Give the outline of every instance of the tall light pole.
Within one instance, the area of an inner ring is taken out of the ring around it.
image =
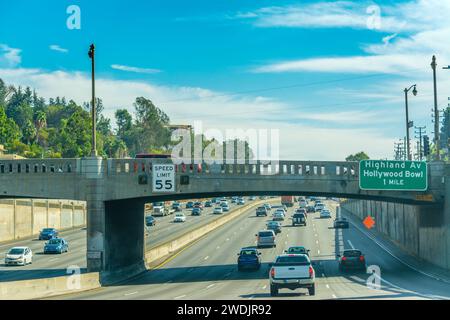
[[[413,122],[409,122],[408,105],[408,93],[412,88],[413,90],[413,95],[416,96],[417,92],[416,86],[415,84],[410,87],[404,89],[405,97],[406,120],[406,140],[407,158],[408,160],[412,160],[412,158],[410,150],[410,146],[409,129],[413,126]]]
[[[434,94],[434,103],[435,123],[435,137],[434,139],[436,151],[436,160],[440,161],[439,138],[439,114],[438,105],[437,90],[436,69],[437,66],[435,54],[434,56],[433,54],[431,66],[433,71]]]
[[[97,157],[96,142],[96,117],[95,96],[95,48],[94,44],[91,44],[89,50],[88,54],[90,59],[91,59],[91,68],[92,82],[92,104],[91,102],[92,108],[91,112],[92,114],[92,145],[91,156],[93,157]]]

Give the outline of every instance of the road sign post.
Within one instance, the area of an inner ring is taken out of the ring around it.
[[[153,164],[153,176],[152,180],[153,192],[158,193],[162,193],[175,192],[175,165],[171,164]]]
[[[419,161],[397,161],[375,160],[361,160],[359,168],[359,185],[361,190],[372,190],[425,191],[428,189],[427,163]]]

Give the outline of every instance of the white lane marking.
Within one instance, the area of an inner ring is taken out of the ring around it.
[[[318,254],[320,254],[320,250],[318,250]]]
[[[348,240],[348,242],[351,248],[354,249],[355,249],[355,248],[350,240]]]
[[[287,234],[286,236],[288,239],[289,235],[289,234]]]
[[[319,241],[317,239],[316,242],[317,246],[319,243]]]
[[[335,299],[337,299],[337,296],[334,294],[331,296]]]
[[[133,292],[124,294],[124,296],[128,296],[133,295],[139,293],[137,291]]]
[[[206,288],[208,289],[216,285],[214,284],[210,284],[212,285],[208,285]]]
[[[315,238],[316,237],[319,235],[315,234]]]
[[[186,295],[182,295],[180,296],[173,298],[175,299],[180,299],[186,297]]]
[[[287,241],[285,241],[286,246],[287,245]]]
[[[208,256],[207,256],[203,259],[206,260],[210,257]]]
[[[217,246],[216,249],[220,249],[220,246]]]
[[[57,260],[60,258],[53,258],[47,261],[52,262]]]
[[[262,288],[262,289],[266,289],[267,287],[267,285],[264,285]]]
[[[330,289],[330,286],[327,284],[326,283],[326,288],[329,289]]]
[[[226,241],[229,241],[231,239],[227,238]]]

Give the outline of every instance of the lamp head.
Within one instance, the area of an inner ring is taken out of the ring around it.
[[[413,91],[413,95],[416,96],[417,96],[418,91],[417,90],[415,85],[414,84]]]

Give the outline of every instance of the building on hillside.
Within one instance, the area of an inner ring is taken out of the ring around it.
[[[0,144],[0,160],[10,160],[27,159],[23,157],[16,154],[8,154],[6,149],[5,149],[3,145]]]

